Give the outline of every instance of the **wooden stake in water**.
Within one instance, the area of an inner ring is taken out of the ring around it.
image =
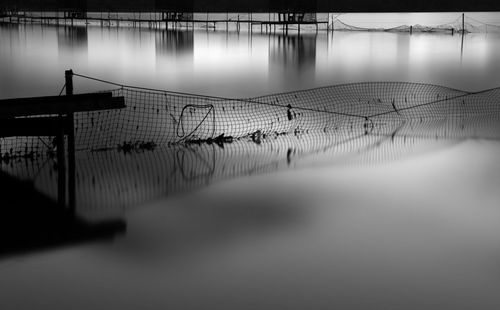
[[[76,199],[75,178],[76,176],[75,153],[75,146],[74,123],[74,113],[69,113],[67,117],[68,141],[68,185],[69,207],[73,213],[75,209]],[[73,73],[71,69],[65,71],[66,95],[69,96],[73,95]]]
[[[462,33],[465,33],[465,15],[466,14],[462,13]]]

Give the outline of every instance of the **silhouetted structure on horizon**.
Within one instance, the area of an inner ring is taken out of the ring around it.
[[[5,0],[0,0],[0,13],[3,9],[25,11],[55,11],[80,12],[164,12],[168,11],[179,12],[311,12],[394,12],[469,11],[500,11],[500,2],[496,0],[486,0],[468,1],[464,0],[422,1],[407,2],[396,0],[375,1],[359,0],[318,0],[314,1],[302,0],[242,0],[238,1],[220,0],[149,0],[143,1],[125,0]]]

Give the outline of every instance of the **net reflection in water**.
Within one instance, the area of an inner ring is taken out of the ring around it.
[[[357,83],[244,99],[227,99],[121,87],[113,92],[125,97],[127,108],[121,110],[83,113],[76,116],[76,145],[77,149],[76,190],[78,212],[88,216],[117,211],[155,199],[196,189],[221,180],[303,166],[352,162],[359,164],[371,164],[395,159],[469,138],[498,139],[500,130],[500,89],[471,93],[428,84],[394,83]],[[9,149],[11,156],[3,155],[2,170],[23,179],[33,180],[37,188],[52,197],[57,197],[57,167],[55,158],[47,155],[52,147],[50,138],[2,138],[2,150]],[[39,155],[16,159],[13,155],[34,154],[37,149]]]

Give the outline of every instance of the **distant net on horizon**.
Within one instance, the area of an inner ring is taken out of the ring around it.
[[[397,132],[420,137],[463,138],[478,137],[499,139],[500,135],[500,88],[472,93],[435,85],[399,82],[368,82],[333,86],[243,99],[234,99],[204,96],[140,88],[123,85],[111,91],[116,96],[124,96],[126,109],[75,113],[75,146],[77,151],[95,151],[120,148],[148,148],[160,145],[195,143],[221,143],[239,139],[248,139],[258,143],[267,137],[286,135],[300,136],[316,132],[329,135],[341,140],[362,135],[391,136]],[[43,156],[54,151],[54,137],[9,137],[0,139],[0,151],[3,160]],[[75,74],[84,78],[93,78]]]
[[[447,33],[453,32],[462,33],[500,33],[500,25],[487,23],[466,15],[464,15],[463,20],[461,15],[454,20],[446,23],[435,25],[422,25],[418,24],[412,25],[400,25],[392,27],[365,27],[360,25],[356,25],[343,21],[341,16],[334,17],[330,24],[330,25],[334,31],[353,31],[368,32],[372,31],[389,32],[433,32],[440,33],[438,32]]]

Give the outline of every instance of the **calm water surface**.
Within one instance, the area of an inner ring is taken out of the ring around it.
[[[410,140],[403,137],[386,142],[386,148],[356,148],[345,158],[331,162],[305,159],[293,168],[281,155],[283,165],[268,166],[250,176],[225,171],[217,183],[199,176],[194,191],[150,202],[138,199],[134,207],[111,212],[127,221],[127,232],[112,242],[92,243],[0,259],[0,309],[62,308],[67,309],[154,308],[281,309],[497,309],[500,305],[500,192],[500,145],[496,139]],[[152,31],[145,29],[84,27],[70,28],[34,25],[1,26],[0,31],[0,98],[58,94],[64,82],[64,69],[124,84],[229,97],[246,97],[351,82],[376,81],[405,81],[437,84],[470,91],[500,87],[500,34],[469,34],[465,35],[349,32],[293,34],[289,36],[207,31]],[[93,160],[99,163],[123,163],[137,179],[134,197],[147,196],[153,187],[136,166],[159,171],[167,164],[148,152],[115,160],[113,155],[97,154]],[[274,162],[255,146],[240,150],[234,145],[216,153],[219,159],[231,151],[239,155],[227,158],[237,163],[256,158],[263,163]],[[109,85],[75,78],[76,92],[110,89]],[[198,160],[204,168],[208,157],[189,155],[193,150],[182,150],[167,158]],[[107,184],[119,184],[121,175],[104,175],[96,188],[105,192]],[[81,213],[107,213],[105,206],[98,210],[82,210]],[[182,175],[203,175],[203,168]],[[397,18],[413,22],[414,14]],[[174,176],[165,176],[165,184]]]
[[[352,82],[371,81],[403,81],[431,83],[467,90],[480,90],[499,86],[500,52],[500,34],[490,33],[469,34],[463,37],[459,35],[418,33],[410,36],[406,33],[359,32],[309,33],[288,36],[262,34],[255,26],[252,36],[247,31],[235,32],[197,30],[193,31],[152,31],[147,29],[84,27],[70,28],[33,25],[0,26],[0,67],[0,98],[57,94],[63,83],[63,70],[70,68],[79,73],[98,77],[124,84],[221,96],[243,97]],[[75,81],[77,91],[93,90],[101,85]],[[406,19],[393,17],[398,24],[420,21],[408,13]],[[348,13],[344,19],[357,23],[364,15],[351,17]],[[452,16],[444,16],[445,21]]]

